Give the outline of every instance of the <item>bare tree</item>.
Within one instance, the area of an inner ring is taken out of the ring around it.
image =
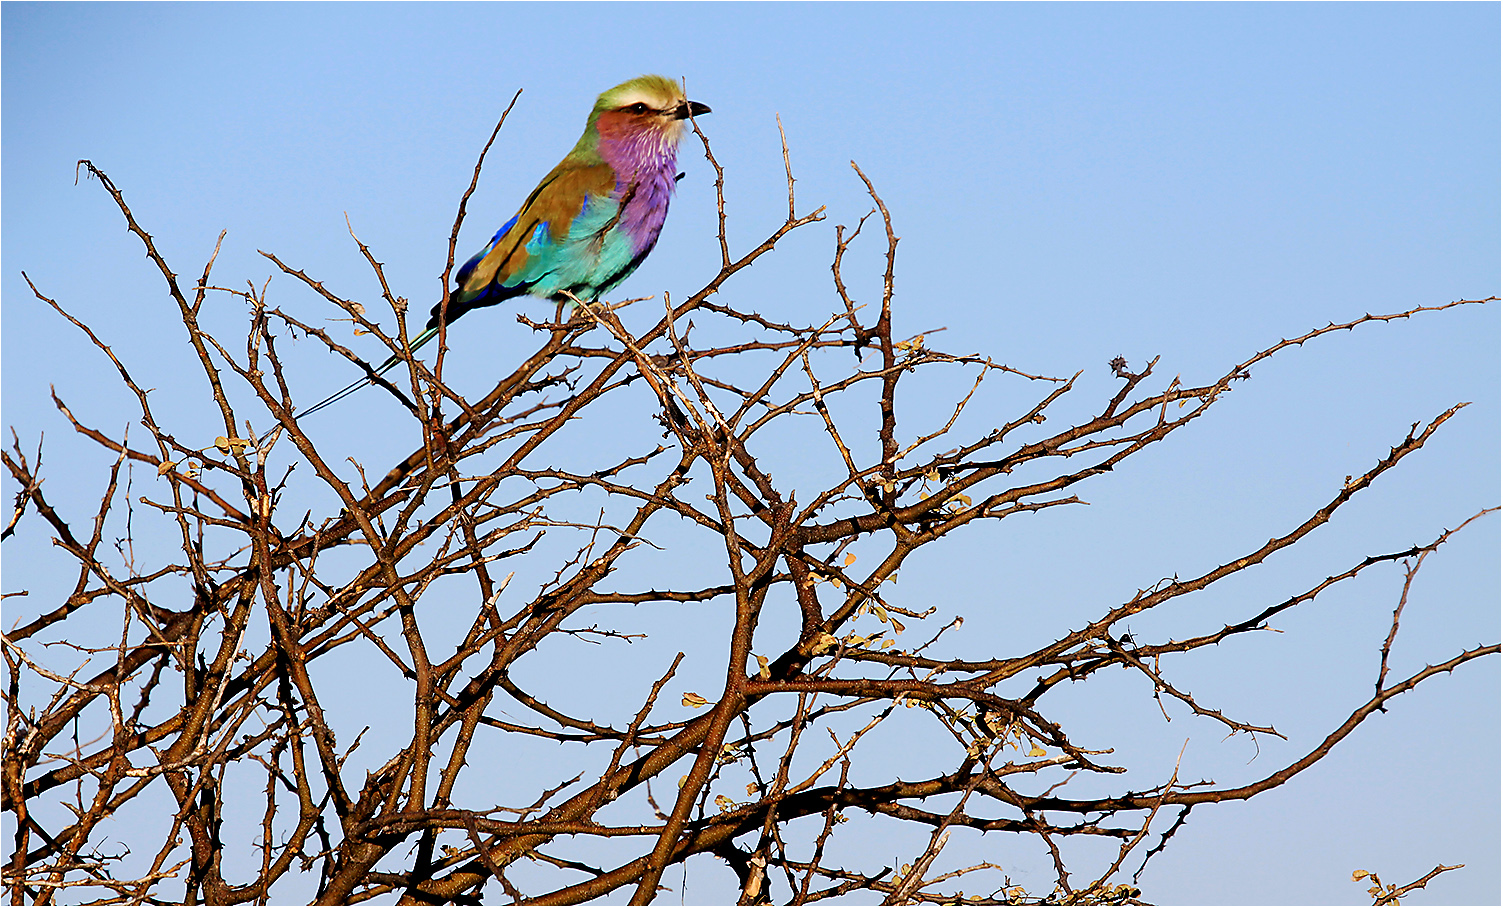
[[[1201,804],[1257,797],[1314,765],[1391,699],[1500,648],[1483,644],[1403,677],[1388,669],[1410,585],[1426,558],[1481,513],[1421,544],[1332,567],[1328,578],[1210,633],[1131,635],[1127,622],[1233,577],[1301,541],[1441,431],[1464,403],[1413,427],[1309,516],[1196,576],[1160,580],[1039,646],[995,639],[986,658],[955,658],[958,614],[905,607],[891,586],[910,557],[969,525],[1079,503],[1078,487],[1168,438],[1215,407],[1254,365],[1325,335],[1496,300],[1460,300],[1314,328],[1193,383],[1114,360],[1115,392],[1065,429],[1042,428],[1081,375],[1050,378],[892,333],[898,235],[878,191],[857,167],[875,209],[852,228],[835,228],[832,313],[816,324],[783,324],[728,302],[720,291],[791,232],[825,219],[824,208],[799,215],[787,152],[787,218],[757,246],[737,256],[725,236],[724,174],[705,143],[719,202],[721,269],[698,293],[617,303],[557,301],[551,322],[517,316],[538,338],[486,395],[470,400],[443,381],[444,349],[431,368],[408,350],[408,306],[361,243],[397,329],[280,257],[266,257],[406,364],[400,379],[377,380],[421,433],[421,445],[377,472],[356,461],[358,438],[314,443],[278,346],[308,336],[371,375],[373,367],[313,320],[270,304],[265,287],[216,287],[211,256],[195,284],[183,285],[105,173],[79,162],[110,194],[164,280],[219,416],[214,426],[160,424],[148,391],[91,326],[33,284],[36,296],[78,327],[119,372],[146,432],[110,433],[96,411],[53,397],[69,425],[112,458],[94,513],[63,513],[46,496],[40,442],[4,452],[17,503],[5,531],[51,534],[72,593],[32,612],[7,634],[3,795],[16,832],[4,873],[11,902],[263,902],[291,894],[323,904],[397,899],[405,904],[654,900],[672,867],[708,854],[735,872],[742,904],[805,903],[854,892],[890,904],[1140,904],[1135,878]],[[1140,767],[1160,780],[1140,791],[1113,781],[1127,770],[1060,720],[1052,694],[1118,668],[1146,677],[1158,709],[1187,712],[1254,740],[1280,734],[1201,702],[1175,681],[1175,658],[1250,633],[1377,565],[1405,570],[1370,696],[1306,754],[1236,788],[1181,779],[1177,767]],[[692,603],[723,617],[723,637],[671,640],[677,656],[632,673],[596,674],[569,644],[640,639],[651,603]],[[1054,858],[1053,891],[1024,891],[995,864],[947,861],[950,834],[969,829],[1037,840]],[[926,844],[904,863],[835,861],[836,844],[860,840],[868,815],[926,830]],[[865,740],[891,722],[955,758],[907,782]],[[880,298],[859,304],[847,288],[842,261],[863,230],[886,244]],[[398,676],[406,699],[383,706],[381,727],[356,729],[340,709],[367,674]],[[963,372],[969,388],[941,405],[899,406],[916,375]],[[242,297],[251,313],[242,344],[199,323],[208,298]],[[493,777],[540,754],[556,782],[502,801]],[[688,648],[723,656],[723,682],[697,693],[675,679]],[[657,440],[625,452],[604,438],[626,413]],[[122,849],[101,833],[112,817],[135,816]],[[1106,860],[1072,858],[1075,840],[1111,843]],[[1001,381],[1027,404],[1004,408],[982,392]],[[573,697],[582,676],[603,690],[598,703]],[[525,669],[571,651],[550,674]],[[451,235],[448,277],[470,182]],[[829,482],[808,486],[816,461]]]

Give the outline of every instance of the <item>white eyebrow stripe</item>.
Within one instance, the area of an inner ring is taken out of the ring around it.
[[[643,103],[654,109],[665,110],[676,106],[679,99],[644,92],[634,91],[624,94],[616,100],[616,107],[625,107],[635,103]]]

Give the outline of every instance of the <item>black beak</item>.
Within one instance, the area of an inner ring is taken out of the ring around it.
[[[704,104],[694,101],[683,101],[674,111],[674,118],[680,120],[709,113],[711,112],[711,108]]]

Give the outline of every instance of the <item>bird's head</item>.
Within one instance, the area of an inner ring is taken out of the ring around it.
[[[688,100],[678,84],[662,76],[644,75],[623,83],[603,93],[597,100],[590,117],[581,145],[595,137],[605,143],[630,146],[637,152],[672,153],[682,136],[687,119],[710,112],[710,108],[702,103]]]

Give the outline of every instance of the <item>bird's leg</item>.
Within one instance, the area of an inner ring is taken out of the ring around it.
[[[579,297],[570,290],[562,290],[554,298],[560,302],[561,306],[567,306],[571,311],[567,321],[571,322],[578,318],[591,320],[597,325],[601,323],[600,314],[601,306],[595,300],[587,301]],[[609,311],[609,307],[604,307],[605,311]],[[561,317],[559,321],[564,321]]]

